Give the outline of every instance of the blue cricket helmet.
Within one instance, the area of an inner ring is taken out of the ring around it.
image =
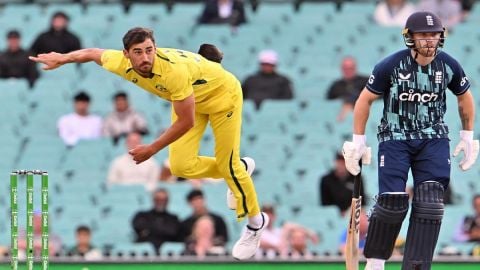
[[[425,11],[420,11],[414,13],[409,16],[407,20],[404,28],[402,32],[405,41],[405,45],[410,48],[414,48],[414,41],[412,38],[412,33],[441,33],[440,39],[437,47],[443,47],[446,35],[446,30],[443,26],[441,20],[438,16],[431,12]]]

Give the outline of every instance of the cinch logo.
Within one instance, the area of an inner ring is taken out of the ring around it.
[[[412,89],[411,89],[407,92],[409,93],[403,93],[399,95],[399,100],[404,101],[413,101],[420,102],[424,103],[432,101],[436,101],[438,99],[438,95],[434,93],[423,93],[425,94],[418,93],[414,93],[416,92]]]

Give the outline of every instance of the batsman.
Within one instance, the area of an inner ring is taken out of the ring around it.
[[[450,166],[449,130],[444,120],[446,109],[446,92],[447,88],[456,96],[461,123],[460,141],[453,152],[453,157],[463,152],[463,157],[459,164],[460,168],[465,171],[471,168],[478,156],[479,146],[478,140],[474,140],[474,104],[469,81],[459,63],[448,54],[440,50],[445,43],[446,31],[439,17],[430,12],[415,12],[407,19],[403,32],[406,48],[389,56],[376,65],[354,108],[353,142],[344,142],[343,148],[347,170],[354,175],[360,174],[359,160],[368,155],[365,133],[365,128],[372,102],[381,96],[384,105],[382,118],[378,127],[378,178],[379,190],[375,205],[371,213],[364,253],[367,260],[366,269],[384,270],[385,261],[389,259],[409,206],[409,197],[405,191],[409,170],[413,175],[414,192],[402,266],[402,270],[426,270],[432,268],[432,260],[442,221],[444,210],[443,198],[450,181]]]

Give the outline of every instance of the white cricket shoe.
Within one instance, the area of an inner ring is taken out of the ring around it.
[[[246,260],[251,258],[255,255],[260,244],[260,238],[262,233],[267,226],[269,222],[269,218],[267,214],[261,212],[263,220],[262,228],[261,226],[259,229],[254,229],[247,225],[240,238],[233,247],[232,251],[232,255],[235,259],[240,260]]]
[[[367,262],[365,268],[365,270],[384,270],[384,268],[385,260],[372,258],[367,258]]]
[[[241,160],[244,164],[246,168],[248,175],[249,173],[250,177],[255,169],[255,162],[252,158],[248,157],[245,157],[241,158]],[[237,201],[233,193],[229,187],[227,190],[227,203],[228,207],[232,210],[235,210],[237,207]]]

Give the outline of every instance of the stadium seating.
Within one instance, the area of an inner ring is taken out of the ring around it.
[[[343,56],[352,55],[357,58],[360,72],[368,74],[376,62],[391,52],[405,47],[398,28],[382,28],[374,25],[372,18],[374,3],[347,2],[338,11],[333,3],[304,3],[296,13],[290,3],[262,3],[255,13],[247,8],[249,23],[234,31],[226,25],[196,26],[195,21],[202,9],[202,4],[177,4],[169,14],[163,4],[133,4],[128,14],[119,3],[89,5],[86,9],[76,4],[25,5],[9,4],[0,9],[0,47],[4,47],[3,35],[11,28],[20,28],[24,45],[30,44],[36,35],[47,28],[50,16],[57,10],[64,10],[72,18],[71,29],[81,37],[83,45],[122,49],[121,38],[126,30],[135,26],[148,26],[156,30],[157,44],[162,47],[179,47],[195,52],[202,43],[216,43],[225,54],[224,65],[242,80],[257,69],[257,52],[267,48],[276,49],[280,54],[279,70],[291,77],[295,90],[295,99],[286,101],[265,101],[257,111],[251,101],[245,101],[242,146],[242,154],[256,158],[257,169],[254,176],[260,203],[273,203],[277,206],[280,222],[293,221],[310,227],[320,235],[320,244],[311,246],[312,250],[322,253],[336,254],[340,235],[347,222],[334,208],[319,206],[319,180],[333,165],[334,154],[339,151],[344,140],[351,137],[352,116],[341,122],[336,119],[341,106],[340,102],[324,100],[328,86],[340,76],[339,63]],[[62,115],[71,111],[73,95],[82,88],[93,96],[92,111],[104,117],[112,108],[111,97],[117,90],[126,90],[134,107],[146,115],[152,133],[146,140],[150,140],[170,124],[170,105],[92,64],[65,66],[53,72],[43,72],[32,90],[25,81],[0,79],[0,123],[3,157],[0,161],[0,173],[5,177],[14,168],[44,169],[51,172],[52,231],[61,236],[66,247],[74,243],[74,229],[81,223],[93,227],[94,240],[99,247],[112,247],[113,253],[124,252],[151,253],[149,245],[133,244],[130,220],[136,211],[151,207],[150,194],[141,187],[106,187],[106,177],[109,164],[114,157],[125,152],[123,144],[115,146],[107,139],[83,142],[71,149],[66,148],[57,136],[56,121]],[[446,50],[460,58],[476,89],[480,72],[478,56],[480,8],[477,3],[468,22],[457,27],[446,43]],[[457,205],[447,208],[444,224],[440,236],[439,247],[449,244],[456,222],[465,214],[470,212],[470,198],[480,191],[478,166],[466,174],[456,167],[457,159],[452,160],[452,187],[460,199]],[[225,183],[207,183],[202,186],[211,210],[225,216],[230,234],[229,248],[241,232],[242,226],[233,220],[234,214],[224,205]],[[365,188],[370,198],[376,194],[377,187],[376,148],[376,125],[381,117],[381,103],[375,101],[367,128],[368,143],[373,147],[373,165],[364,168]],[[171,192],[170,210],[184,219],[191,212],[184,197],[192,187],[189,183],[158,184]],[[458,138],[459,120],[455,111],[456,101],[449,93],[447,122],[451,127],[453,144]],[[200,150],[202,154],[213,154],[214,140],[209,127]],[[3,183],[0,190],[0,211],[2,219],[7,216],[7,186]],[[183,248],[182,244],[167,243],[162,251],[178,254]],[[3,221],[0,225],[0,246],[8,243],[6,226]],[[167,158],[168,152],[164,149],[154,157],[161,162]],[[464,253],[471,249],[470,245],[454,244]],[[369,199],[368,206],[375,202]]]

